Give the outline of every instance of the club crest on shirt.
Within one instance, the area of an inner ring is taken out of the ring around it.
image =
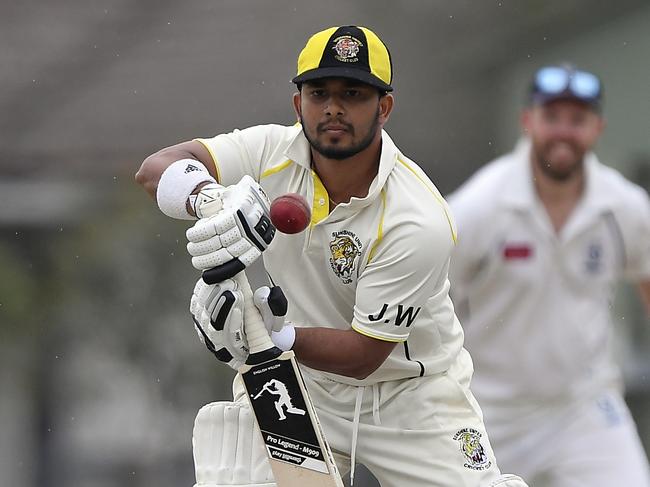
[[[341,62],[350,63],[357,62],[358,60],[357,56],[360,48],[363,44],[357,39],[349,35],[341,36],[333,40],[334,44],[333,48],[336,52],[336,59]]]
[[[585,264],[585,268],[588,273],[592,274],[596,274],[601,272],[602,268],[602,252],[603,254],[602,245],[599,243],[595,242],[590,244],[587,249],[587,254]]]
[[[362,244],[359,238],[353,233],[346,230],[332,233],[332,239],[329,244],[330,251],[331,255],[329,260],[332,269],[337,277],[345,284],[351,283],[353,272],[356,268],[357,259],[361,252]]]
[[[491,462],[488,457],[480,441],[482,435],[480,432],[472,428],[463,428],[454,435],[453,439],[459,442],[460,449],[465,457],[466,461],[464,464],[465,467],[476,470],[483,470],[487,469],[491,466]]]

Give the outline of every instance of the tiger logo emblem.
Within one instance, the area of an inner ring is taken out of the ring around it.
[[[491,461],[489,460],[484,448],[480,442],[481,436],[482,436],[480,432],[472,428],[465,428],[458,431],[453,438],[459,442],[460,449],[465,457],[466,461],[464,464],[465,467],[476,470],[485,470],[491,466]]]
[[[331,255],[330,260],[331,267],[337,277],[339,277],[344,284],[348,284],[352,282],[352,276],[356,266],[356,260],[361,252],[361,245],[359,240],[350,232],[340,232],[333,234],[334,238],[329,245]]]
[[[357,57],[362,43],[356,38],[349,36],[343,36],[334,40],[335,44],[333,48],[336,52],[336,59],[341,62],[356,62],[358,61]]]

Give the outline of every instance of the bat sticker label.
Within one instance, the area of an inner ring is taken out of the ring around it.
[[[272,379],[264,384],[261,391],[256,394],[251,400],[256,400],[266,392],[278,398],[275,401],[275,407],[278,413],[279,419],[281,421],[286,419],[285,411],[291,414],[296,414],[303,415],[307,412],[303,409],[294,407],[287,388],[285,384],[276,379]]]
[[[328,467],[310,416],[307,412],[308,408],[304,401],[298,378],[299,372],[289,360],[280,360],[276,359],[253,367],[242,376],[249,394],[250,401],[270,457],[278,460],[320,472],[329,473]]]

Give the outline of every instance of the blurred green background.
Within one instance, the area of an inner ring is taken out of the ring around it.
[[[294,123],[290,100],[296,57],[309,35],[331,25],[356,24],[371,27],[386,41],[393,55],[396,108],[387,129],[405,154],[418,161],[445,194],[454,189],[479,166],[513,146],[518,135],[518,115],[529,75],[543,63],[569,60],[600,74],[605,83],[605,114],[609,125],[597,151],[603,160],[649,189],[650,185],[650,4],[645,0],[620,0],[616,2],[519,0],[376,0],[313,2],[246,0],[200,1],[55,0],[11,2],[0,0],[0,113],[0,480],[0,485],[30,487],[192,486],[191,432],[194,416],[203,403],[230,397],[231,371],[216,363],[198,341],[189,319],[188,302],[197,275],[185,250],[185,222],[169,221],[134,183],[133,176],[144,156],[168,144],[260,123]],[[615,348],[625,372],[628,400],[650,452],[650,331],[637,298],[625,285],[617,295]],[[363,472],[354,484],[360,487],[377,485]]]

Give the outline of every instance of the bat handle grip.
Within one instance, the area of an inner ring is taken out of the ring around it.
[[[244,272],[240,272],[234,278],[239,285],[244,297],[244,313],[245,331],[250,353],[246,363],[252,365],[264,362],[280,355],[282,351],[274,345],[265,326],[259,310],[255,307],[253,299],[253,293],[247,278]]]

